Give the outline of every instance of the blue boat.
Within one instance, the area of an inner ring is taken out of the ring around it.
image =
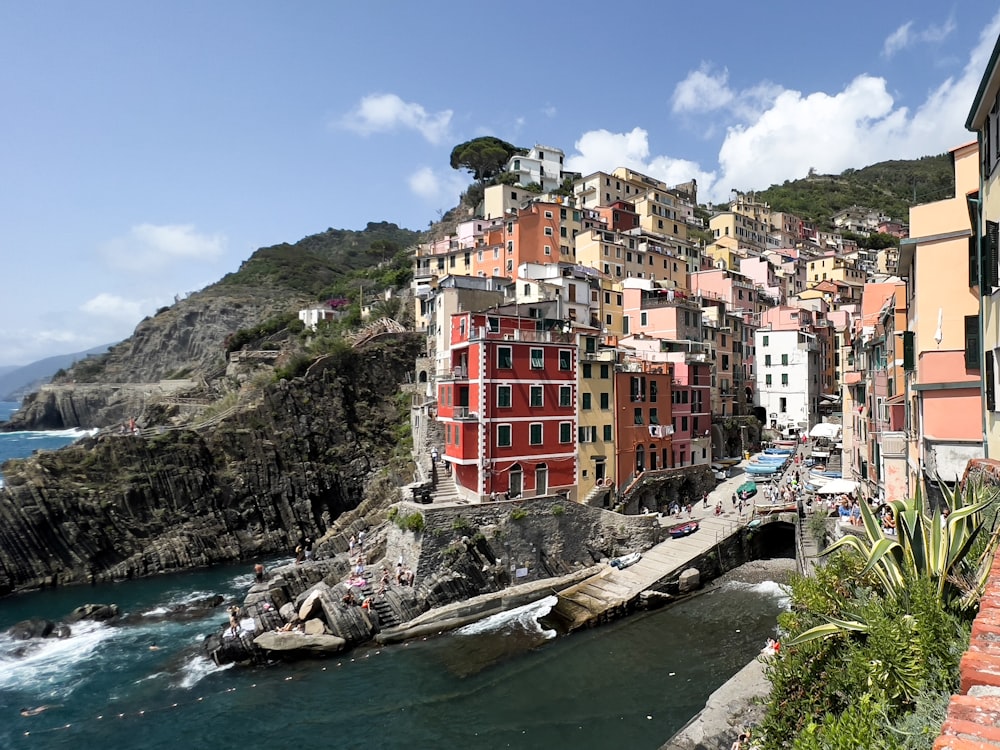
[[[782,469],[781,464],[765,463],[761,463],[755,464],[751,463],[745,467],[745,471],[750,474],[759,475],[770,475],[775,474]]]
[[[794,452],[788,448],[766,448],[764,451],[765,454],[774,455],[780,455],[789,456]]]
[[[750,462],[763,462],[783,464],[788,460],[787,456],[768,455],[764,454],[759,454]]]

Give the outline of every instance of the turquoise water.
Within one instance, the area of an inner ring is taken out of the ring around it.
[[[9,459],[27,457],[38,450],[54,450],[69,444],[88,433],[82,430],[60,430],[56,431],[25,431],[6,433],[0,432],[0,466]],[[20,405],[16,402],[0,401],[0,423],[9,420],[11,415]]]
[[[777,584],[730,584],[682,604],[562,638],[543,630],[534,619],[548,609],[545,602],[439,638],[388,647],[362,649],[338,658],[256,668],[216,668],[199,653],[203,636],[225,623],[224,605],[203,619],[175,624],[162,619],[162,612],[208,593],[241,598],[253,575],[241,568],[220,568],[121,584],[46,591],[0,600],[0,630],[32,615],[57,619],[86,602],[119,603],[128,625],[76,625],[70,639],[40,642],[34,651],[15,653],[24,645],[0,634],[0,748],[171,748],[234,748],[311,745],[342,748],[587,748],[657,748],[699,711],[710,693],[760,651],[784,603]],[[30,719],[20,716],[21,707],[52,706]]]

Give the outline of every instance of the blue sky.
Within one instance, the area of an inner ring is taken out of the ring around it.
[[[627,165],[676,183],[697,177],[702,201],[803,176],[811,166],[823,173],[944,151],[971,138],[962,125],[1000,27],[997,4],[973,0],[936,4],[903,1],[818,3],[576,2],[296,2],[19,2],[0,0],[0,365],[21,364],[126,338],[144,315],[235,270],[255,249],[333,228],[363,228],[368,221],[388,220],[418,230],[454,204],[469,179],[447,165],[452,145],[488,133],[525,147],[539,142],[566,150],[569,167],[585,172]]]

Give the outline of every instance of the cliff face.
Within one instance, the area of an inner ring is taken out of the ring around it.
[[[113,347],[99,359],[89,359],[79,362],[60,380],[27,397],[8,425],[8,429],[31,430],[102,427],[120,423],[140,413],[149,393],[145,385],[167,378],[216,372],[226,364],[225,341],[229,335],[240,329],[254,326],[278,313],[307,304],[309,299],[302,294],[224,285],[199,292],[142,321],[129,339]]]
[[[333,518],[361,503],[367,482],[389,457],[397,441],[400,418],[396,404],[397,385],[409,370],[422,342],[404,334],[391,341],[334,356],[307,377],[277,383],[266,391],[262,403],[201,433],[171,430],[150,439],[116,435],[84,440],[68,448],[5,464],[6,487],[0,491],[0,594],[39,586],[128,578],[291,550],[301,534],[321,535]]]

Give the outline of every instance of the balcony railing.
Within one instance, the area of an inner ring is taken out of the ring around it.
[[[469,406],[455,406],[453,412],[453,418],[459,420],[464,420],[477,421],[479,417],[478,413],[470,411]]]
[[[438,372],[437,375],[437,379],[442,381],[455,380],[461,380],[468,379],[468,371],[466,366],[457,366],[456,367],[448,368]]]

